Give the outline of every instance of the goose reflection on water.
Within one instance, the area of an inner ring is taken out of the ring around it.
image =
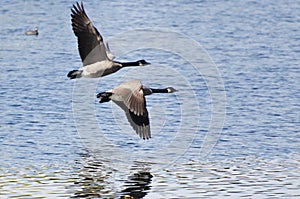
[[[85,165],[83,165],[83,167],[79,169],[78,174],[78,179],[74,182],[76,189],[75,187],[76,190],[73,197],[71,198],[101,198],[102,192],[106,187],[107,185],[106,179],[110,179],[110,173],[106,173],[104,169],[103,170],[103,166],[102,162],[93,160],[92,161],[88,160],[85,160]]]
[[[131,177],[130,175],[128,179],[125,183],[125,186],[126,188],[122,190],[123,195],[124,194],[121,198],[127,199],[128,198],[142,198],[147,195],[148,192],[151,188],[150,184],[152,180],[152,176],[153,177],[150,172],[142,171],[141,171],[134,173]]]
[[[83,167],[79,168],[78,174],[78,178],[75,182],[75,192],[72,198],[110,198],[133,199],[142,198],[147,195],[151,188],[151,184],[153,176],[149,171],[149,169],[145,169],[145,167],[138,164],[133,166],[132,169],[128,169],[128,171],[120,171],[109,167],[110,163],[102,160],[98,160],[92,157],[87,157],[84,161]],[[119,179],[115,180],[117,173],[124,173],[128,172],[132,173],[127,177],[123,175],[125,179]],[[116,187],[116,181],[123,181],[124,183],[120,187]]]

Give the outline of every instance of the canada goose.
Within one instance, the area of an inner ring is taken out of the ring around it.
[[[83,66],[77,70],[70,71],[67,75],[70,79],[73,79],[82,77],[95,78],[105,76],[118,71],[119,70],[124,67],[133,66],[142,66],[150,64],[144,60],[140,60],[133,62],[129,62],[121,63],[123,62],[111,61],[114,57],[110,51],[108,45],[103,42],[103,38],[98,31],[93,25],[91,21],[85,12],[82,1],[80,6],[79,2],[71,8],[72,25],[74,34],[78,37],[78,47]]]
[[[36,26],[33,30],[29,30],[24,33],[27,35],[38,35],[39,33],[38,34],[38,29]]]
[[[137,80],[132,80],[121,84],[118,86],[108,91],[99,93],[97,94],[97,98],[99,98],[99,103],[109,102],[111,100],[114,102],[124,110],[127,118],[129,122],[138,135],[143,139],[147,139],[151,138],[151,134],[150,130],[148,113],[146,105],[145,95],[150,95],[154,93],[172,93],[177,91],[175,88],[169,87],[162,89],[147,88],[141,84],[141,81]]]

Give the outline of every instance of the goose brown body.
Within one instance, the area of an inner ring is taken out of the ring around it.
[[[117,105],[123,109],[129,122],[138,135],[143,139],[147,139],[151,138],[149,115],[146,106],[146,101],[145,96],[155,93],[170,93],[178,91],[171,87],[169,87],[162,89],[147,88],[138,80],[132,80],[123,83],[116,87],[106,92],[98,93],[97,98],[99,98],[99,102],[102,103],[107,102],[111,100],[115,102]]]

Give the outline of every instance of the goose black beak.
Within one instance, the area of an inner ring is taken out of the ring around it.
[[[149,65],[152,63],[145,61],[147,60],[142,59],[144,60],[141,60],[137,61],[140,67],[141,66]]]

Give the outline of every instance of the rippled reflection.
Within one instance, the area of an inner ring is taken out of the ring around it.
[[[125,186],[126,188],[121,192],[125,195],[120,198],[128,198],[125,196],[130,196],[134,198],[142,198],[147,195],[147,193],[151,188],[150,184],[151,182],[152,177],[153,177],[150,172],[147,172],[141,171],[139,172],[132,174],[134,175],[129,176],[127,181],[125,182]]]
[[[83,163],[80,163],[81,168],[79,168],[78,173],[78,179],[74,182],[75,186],[75,192],[72,198],[117,198],[142,198],[147,195],[151,188],[151,183],[153,175],[150,172],[148,167],[141,163],[137,163],[130,168],[124,171],[122,171],[112,168],[110,162],[104,159],[99,159],[99,156],[89,155],[83,157]],[[129,172],[131,174],[126,174]]]
[[[108,173],[103,172],[103,166],[101,162],[88,162],[88,164],[83,167],[79,172],[79,180],[74,183],[80,187],[80,189],[74,193],[74,198],[100,198],[102,194],[102,192],[108,184],[107,185],[105,181],[110,177]]]

